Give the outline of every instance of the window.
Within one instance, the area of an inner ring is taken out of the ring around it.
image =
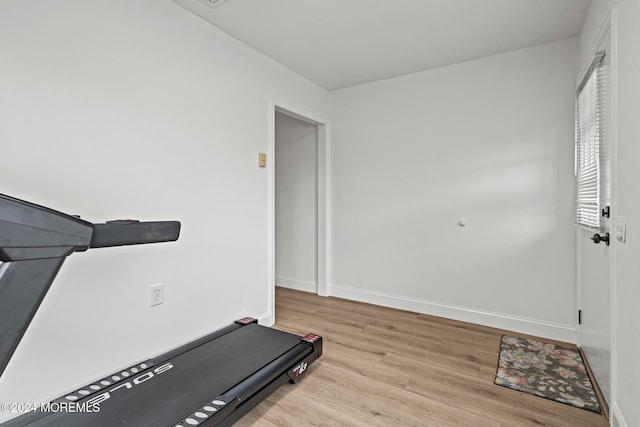
[[[578,88],[576,98],[575,166],[576,184],[577,189],[576,224],[590,228],[600,230],[601,207],[603,196],[603,167],[606,151],[603,146],[604,142],[604,105],[605,73],[603,67],[604,52],[598,52],[590,67]]]

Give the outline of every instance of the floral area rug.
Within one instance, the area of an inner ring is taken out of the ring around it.
[[[504,335],[501,341],[500,355],[495,384],[549,399],[594,412],[600,414],[600,408],[591,382],[580,354],[578,350],[512,336]]]

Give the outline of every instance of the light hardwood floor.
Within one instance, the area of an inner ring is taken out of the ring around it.
[[[501,336],[505,331],[419,314],[333,298],[323,298],[307,293],[277,287],[276,296],[276,328],[301,335],[312,332],[324,336],[324,355],[313,364],[305,378],[296,385],[286,384],[238,422],[237,426],[479,426],[608,426],[604,416],[502,387],[493,384]]]

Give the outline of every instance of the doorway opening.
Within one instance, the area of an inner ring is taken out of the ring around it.
[[[282,286],[314,293],[324,297],[330,295],[327,283],[328,262],[327,257],[329,221],[328,214],[328,192],[329,126],[328,121],[295,108],[271,101],[269,108],[269,145],[268,150],[269,166],[269,284],[270,324],[275,323],[275,286]]]

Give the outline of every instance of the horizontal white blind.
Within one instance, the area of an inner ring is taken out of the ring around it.
[[[575,153],[576,157],[575,168],[577,187],[576,224],[595,229],[600,229],[601,190],[601,164],[604,151],[602,145],[604,138],[604,111],[603,106],[605,75],[599,61],[596,66],[591,68],[590,74],[581,85],[576,98],[576,130]]]

